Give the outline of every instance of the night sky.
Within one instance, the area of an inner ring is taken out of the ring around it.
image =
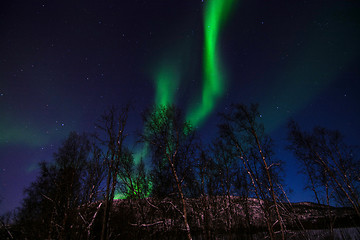
[[[204,143],[216,135],[217,112],[225,111],[230,103],[259,103],[266,130],[275,139],[277,156],[285,162],[286,182],[294,191],[290,196],[291,201],[312,201],[311,194],[303,190],[303,182],[293,155],[285,150],[287,133],[286,122],[293,117],[304,129],[310,129],[316,125],[341,130],[349,144],[359,144],[360,128],[360,69],[359,65],[360,49],[360,2],[353,0],[304,1],[224,0],[226,6],[214,5],[214,11],[210,11],[211,0],[183,0],[59,1],[16,0],[0,2],[0,214],[19,206],[23,195],[23,189],[34,180],[38,172],[37,165],[39,161],[52,161],[52,155],[70,131],[95,132],[94,124],[101,114],[112,105],[123,105],[132,101],[134,108],[130,115],[128,130],[132,136],[143,128],[140,115],[144,108],[157,103],[171,102],[183,108],[187,119],[194,121]],[[206,45],[211,36],[206,35],[206,31],[213,31],[212,50]],[[208,79],[208,74],[218,76]],[[213,54],[213,62],[207,58]]]

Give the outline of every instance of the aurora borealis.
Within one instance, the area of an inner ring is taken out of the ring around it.
[[[204,34],[203,65],[203,83],[201,100],[200,104],[194,104],[190,103],[190,109],[187,114],[186,119],[191,125],[199,127],[201,123],[202,123],[215,107],[216,101],[220,98],[224,91],[225,80],[224,79],[224,73],[221,69],[221,63],[218,51],[218,39],[221,25],[224,23],[230,10],[233,5],[233,0],[226,1],[220,0],[214,0],[209,2],[204,11],[204,26],[203,30]],[[164,59],[167,63],[163,63],[156,74],[155,79],[155,105],[165,106],[174,104],[176,95],[179,88],[181,73],[179,70],[182,67],[169,64],[169,59]],[[139,162],[141,157],[146,157],[148,146],[145,146],[136,150],[135,157],[135,162]],[[116,196],[117,198],[121,198],[120,196]]]
[[[170,66],[166,66],[159,72],[156,78],[156,91],[155,104],[160,105],[168,105],[173,103],[174,101],[174,97],[176,93],[178,87],[179,79],[178,73]]]
[[[295,192],[290,196],[292,201],[310,201],[309,195],[302,187],[302,179],[292,156],[286,150],[286,122],[292,117],[307,129],[317,125],[340,130],[353,145],[359,144],[360,122],[359,94],[360,88],[360,76],[359,63],[360,21],[358,15],[360,4],[356,1],[246,1],[242,0],[156,1],[139,0],[103,3],[99,1],[66,1],[56,2],[20,0],[0,3],[0,200],[0,213],[13,209],[20,204],[24,188],[34,180],[37,173],[36,164],[40,161],[52,161],[52,154],[71,130],[89,132],[97,131],[93,124],[109,106],[133,102],[134,108],[129,117],[129,136],[127,143],[138,159],[145,154],[146,149],[136,145],[136,132],[144,131],[140,115],[145,108],[155,104],[176,104],[182,108],[187,118],[196,128],[204,142],[209,142],[216,135],[217,113],[226,110],[230,103],[259,103],[263,121],[266,129],[275,140],[277,157],[285,161],[286,181]]]
[[[192,105],[189,113],[188,114],[188,119],[192,124],[196,126],[204,121],[214,108],[217,100],[223,95],[224,90],[225,73],[222,68],[222,62],[220,61],[219,50],[219,32],[227,17],[229,12],[233,6],[233,0],[225,1],[219,0],[209,1],[209,2],[204,11],[204,30],[203,76],[203,86],[200,104],[200,106]]]

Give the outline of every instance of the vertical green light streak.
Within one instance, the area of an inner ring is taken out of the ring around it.
[[[179,83],[179,74],[175,67],[168,63],[161,65],[155,75],[155,84],[156,88],[155,97],[155,106],[162,106],[166,107],[174,103],[176,93]],[[145,158],[147,156],[149,147],[147,143],[142,148],[138,149],[134,156],[134,162],[136,165],[140,163],[141,158]],[[144,187],[136,185],[133,194],[130,193],[134,190],[128,189],[128,194],[122,193],[117,191],[115,194],[114,199],[124,199],[131,195],[135,196],[139,193],[136,192],[140,190]],[[144,196],[147,197],[150,195],[152,187],[152,183],[150,180],[149,185],[149,192]]]
[[[196,126],[201,124],[214,108],[217,100],[223,95],[224,89],[224,76],[218,54],[218,41],[220,28],[227,18],[231,9],[234,0],[211,0],[205,8],[204,23],[204,39],[203,68],[203,78],[204,76],[203,84],[202,97],[199,106],[193,106],[187,116],[187,120]]]
[[[178,87],[179,83],[179,75],[177,71],[176,72],[176,68],[170,65],[163,65],[156,74],[155,79],[156,88],[155,99],[155,103],[157,106],[162,105],[160,106],[165,106],[173,104]]]
[[[138,148],[133,155],[135,164],[138,165],[140,163],[141,159],[143,159],[148,155],[148,151],[149,147],[147,143],[145,143],[142,147]]]

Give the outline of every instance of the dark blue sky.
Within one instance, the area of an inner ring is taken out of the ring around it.
[[[156,66],[169,59],[181,66],[181,78],[175,100],[185,111],[196,104],[202,91],[203,9],[209,0],[187,1],[170,0],[148,1],[143,0],[109,1],[31,1],[19,0],[0,3],[0,198],[0,213],[18,207],[23,196],[23,189],[35,179],[37,172],[37,163],[42,160],[51,161],[53,153],[71,130],[94,132],[94,123],[110,105],[121,105],[132,101],[136,109],[132,112],[129,128],[130,134],[142,129],[140,113],[146,107],[154,103]],[[302,177],[296,173],[298,168],[291,154],[284,150],[286,143],[286,122],[292,117],[308,130],[317,125],[340,130],[351,144],[359,144],[360,126],[359,92],[360,88],[359,60],[360,22],[358,15],[360,8],[359,2],[350,0],[310,1],[243,1],[237,1],[231,14],[223,26],[218,43],[219,53],[226,77],[224,83],[225,91],[206,121],[199,129],[203,139],[209,139],[216,135],[217,112],[224,111],[230,103],[259,103],[265,126],[276,142],[278,157],[285,161],[286,182],[295,192],[290,196],[293,201],[312,200],[310,194],[303,191]]]

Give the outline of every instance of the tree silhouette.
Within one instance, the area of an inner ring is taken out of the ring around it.
[[[93,154],[90,142],[85,134],[80,135],[72,131],[62,145],[54,155],[54,162],[50,163],[40,162],[40,174],[30,187],[25,190],[26,196],[17,216],[17,225],[20,226],[22,235],[30,239],[69,239],[78,237],[82,234],[83,226],[75,224],[80,212],[79,206],[90,203],[98,199],[98,192],[102,176],[102,171],[101,167],[97,169],[99,163],[97,156]]]
[[[289,139],[290,143],[289,147],[294,153],[296,157],[302,165],[303,170],[307,175],[310,186],[318,202],[324,202],[320,199],[324,199],[329,206],[331,200],[343,206],[352,206],[360,217],[360,205],[359,198],[360,194],[359,161],[356,157],[355,152],[355,148],[347,145],[344,141],[342,135],[337,131],[333,131],[320,127],[315,127],[312,132],[302,131],[295,121],[289,121]]]
[[[120,112],[114,107],[111,108],[101,116],[100,120],[95,126],[102,131],[102,135],[97,136],[105,150],[104,159],[106,175],[106,186],[104,198],[104,211],[102,225],[101,239],[104,240],[108,239],[110,234],[109,229],[109,224],[110,214],[112,207],[116,189],[118,182],[118,176],[121,166],[121,162],[126,160],[129,155],[124,146],[124,141],[127,135],[125,129],[127,122],[130,105],[126,105]]]
[[[170,196],[176,192],[181,202],[182,210],[180,212],[183,217],[187,238],[191,239],[190,227],[188,221],[186,202],[185,197],[192,194],[190,185],[195,174],[193,173],[194,155],[196,150],[194,138],[195,134],[190,124],[184,120],[182,112],[177,108],[173,106],[158,106],[147,111],[144,115],[145,132],[142,137],[143,141],[150,145],[152,156],[152,183],[153,195],[161,198]]]
[[[280,162],[273,161],[272,142],[271,138],[264,134],[264,127],[259,121],[260,114],[258,111],[258,105],[253,104],[248,107],[242,104],[233,104],[231,108],[230,112],[222,114],[222,122],[219,126],[221,136],[227,145],[232,146],[235,155],[243,166],[250,180],[253,191],[265,215],[268,231],[271,239],[275,239],[275,232],[274,227],[276,223],[279,224],[281,231],[281,238],[285,239],[285,226],[280,211],[279,201],[280,194],[276,185],[281,185],[281,180],[279,176],[279,168]],[[276,220],[273,219],[272,209],[275,209]]]

